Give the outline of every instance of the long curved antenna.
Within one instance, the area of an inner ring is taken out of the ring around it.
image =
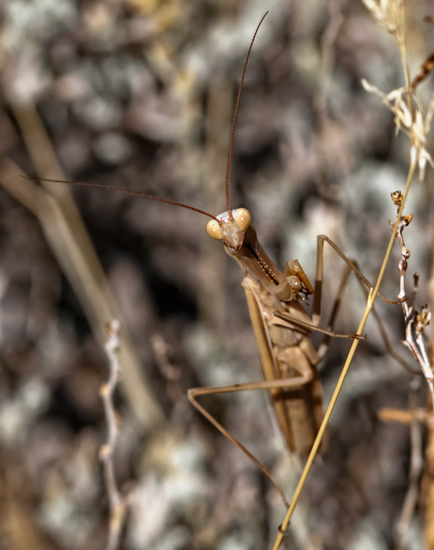
[[[229,184],[232,152],[237,120],[240,101],[241,95],[243,88],[247,67],[250,55],[256,36],[262,23],[269,12],[267,11],[263,16],[258,25],[253,36],[246,58],[244,65],[242,76],[237,98],[234,115],[232,127],[231,136],[229,147],[227,167],[226,178],[226,205],[229,216],[231,216],[230,208],[229,193]]]
[[[200,209],[175,201],[129,189],[120,187],[113,187],[107,185],[76,181],[71,181],[56,179],[32,177],[22,175],[20,176],[31,181],[44,182],[64,183],[83,187],[87,187],[105,190],[118,192],[143,198],[155,200],[177,206],[197,212],[218,221],[216,217],[209,213]]]

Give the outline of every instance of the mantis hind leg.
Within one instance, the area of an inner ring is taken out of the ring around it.
[[[221,394],[255,390],[274,390],[278,389],[282,390],[295,389],[302,387],[311,381],[311,377],[304,375],[300,375],[293,377],[274,380],[251,382],[219,387],[207,387],[193,388],[188,391],[188,398],[191,404],[223,435],[240,450],[260,469],[273,485],[281,497],[286,507],[289,507],[289,503],[286,498],[283,491],[269,469],[267,468],[236,438],[201,404],[198,402],[197,397],[208,395],[216,395]]]

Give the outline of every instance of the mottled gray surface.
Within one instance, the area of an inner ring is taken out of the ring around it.
[[[242,66],[253,32],[265,9],[270,11],[259,33],[248,68],[232,160],[231,205],[249,207],[263,246],[281,267],[287,258],[298,258],[310,279],[314,279],[317,234],[327,233],[373,281],[382,262],[395,212],[389,193],[404,188],[409,159],[409,140],[394,136],[393,116],[360,86],[363,77],[385,91],[404,85],[399,57],[394,41],[376,27],[359,1],[340,2],[343,20],[331,49],[331,69],[322,77],[323,39],[331,18],[324,1],[192,1],[185,3],[143,0],[93,3],[60,0],[16,1],[2,3],[0,149],[3,161],[13,161],[21,173],[36,175],[17,120],[17,110],[35,105],[67,178],[134,189],[187,203],[217,214],[225,209],[224,182],[231,121]],[[124,423],[115,461],[119,482],[124,489],[134,489],[133,506],[122,545],[125,550],[247,550],[269,548],[284,512],[276,492],[248,460],[193,411],[186,399],[187,388],[260,379],[259,361],[242,289],[240,269],[204,231],[204,216],[158,203],[96,190],[72,190],[156,399],[169,422],[151,433],[141,430],[122,391],[116,401]],[[86,317],[33,215],[1,187],[0,192],[0,437],[2,529],[6,549],[103,549],[107,528],[107,503],[97,450],[106,434],[98,390],[106,375],[105,359],[91,332]],[[374,322],[368,322],[368,342],[361,345],[328,433],[328,449],[315,465],[285,544],[288,549],[393,549],[394,534],[407,487],[409,455],[409,428],[380,422],[376,415],[381,406],[407,407],[410,377],[386,356]],[[297,461],[288,457],[265,394],[256,393],[209,400],[209,408],[277,475],[289,496],[301,471]],[[426,182],[413,187],[406,212],[416,215],[405,236],[411,255],[409,274],[420,271],[420,302],[427,302],[431,251],[431,172]],[[412,74],[434,47],[434,28],[421,20],[430,8],[429,2],[413,2],[408,16],[409,58]],[[327,403],[350,344],[335,341],[320,371]],[[345,297],[338,330],[354,332],[363,311],[364,297],[354,280]],[[401,308],[378,305],[395,348],[404,354]],[[392,298],[398,291],[397,252],[387,271],[382,292]],[[164,368],[156,359],[151,343],[156,334],[166,343],[171,368]],[[336,285],[342,265],[332,256],[326,260],[327,288]],[[423,515],[415,517],[409,548],[421,548]],[[317,110],[324,93],[326,98],[325,118]],[[433,89],[430,78],[421,94]],[[425,406],[425,394],[422,387],[419,404]]]

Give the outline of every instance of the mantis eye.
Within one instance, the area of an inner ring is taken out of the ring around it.
[[[222,240],[223,238],[221,230],[217,221],[213,219],[212,219],[207,223],[206,230],[207,234],[212,238],[218,240]]]
[[[239,208],[234,211],[235,218],[238,226],[242,232],[247,230],[251,223],[251,215],[249,211],[247,209],[243,208]]]

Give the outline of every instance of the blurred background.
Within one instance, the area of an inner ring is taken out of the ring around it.
[[[381,266],[396,211],[389,194],[404,187],[409,161],[409,140],[396,136],[392,115],[359,84],[363,77],[386,92],[404,85],[398,50],[391,37],[378,29],[360,1],[214,0],[114,0],[109,1],[15,0],[1,3],[0,216],[0,548],[10,550],[104,549],[108,528],[108,502],[98,452],[107,435],[99,388],[109,374],[103,351],[104,323],[117,316],[122,322],[122,380],[115,398],[122,428],[115,456],[116,475],[122,491],[130,494],[131,505],[120,548],[127,550],[242,550],[268,548],[285,513],[274,488],[243,454],[220,435],[187,403],[187,388],[262,379],[259,360],[242,288],[240,269],[204,231],[207,218],[187,210],[113,192],[25,180],[20,175],[59,178],[129,188],[193,205],[217,215],[225,209],[225,174],[233,108],[246,54],[259,19],[269,10],[253,48],[242,97],[232,159],[230,205],[249,207],[262,245],[279,266],[296,257],[313,283],[318,233],[328,234],[372,281]],[[384,406],[408,409],[410,376],[387,355],[375,323],[367,323],[368,342],[361,344],[329,429],[327,450],[315,463],[285,542],[287,549],[394,549],[396,528],[408,487],[410,439],[408,426],[381,422],[377,413]],[[289,457],[264,391],[203,400],[215,416],[271,469],[290,496],[301,472],[300,460]],[[416,216],[404,235],[411,254],[408,276],[420,271],[419,303],[428,302],[432,243],[430,170],[424,184],[414,184],[406,212]],[[433,5],[414,1],[407,13],[409,61],[412,77],[434,48],[434,27],[422,21]],[[327,404],[351,343],[334,341],[320,371]],[[363,311],[364,295],[353,280],[346,293],[337,330],[354,333]],[[395,350],[406,357],[401,307],[377,305]],[[423,491],[403,548],[423,548]],[[344,264],[332,254],[326,254],[324,312]],[[399,290],[396,249],[381,292],[393,299]],[[425,407],[426,391],[422,383],[414,399]],[[421,97],[430,98],[432,78],[420,88]]]

